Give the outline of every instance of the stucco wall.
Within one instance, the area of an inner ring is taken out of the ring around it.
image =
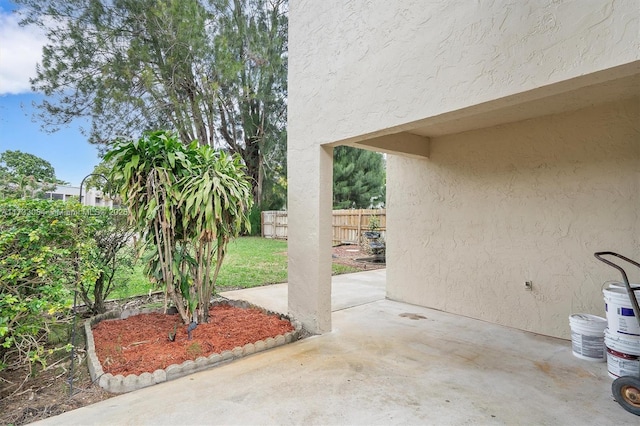
[[[388,158],[387,204],[388,224],[388,275],[387,290],[390,298],[426,306],[553,336],[569,337],[568,314],[588,312],[605,316],[601,288],[604,281],[619,278],[618,272],[593,258],[594,251],[613,250],[636,259],[640,257],[640,100],[636,98],[572,112],[432,139],[429,160],[418,160],[394,156]],[[524,290],[524,280],[533,280],[533,291]]]
[[[444,0],[440,1],[408,0],[399,1],[291,0],[290,5],[290,43],[289,88],[290,146],[336,142],[529,90],[640,59],[639,22],[640,9],[637,0]]]
[[[520,105],[531,118],[526,101],[536,100],[546,115],[546,100],[555,98],[555,112],[575,109],[571,101],[582,91],[582,106],[593,103],[584,88],[606,82],[606,77],[625,78],[640,65],[640,11],[637,0],[402,0],[290,0],[288,105],[289,309],[308,329],[319,333],[330,328],[331,168],[330,144],[351,144],[378,136],[410,131],[428,138],[456,131],[457,120],[466,119],[467,129],[485,127],[480,114]],[[396,217],[389,216],[389,231],[395,226],[398,234],[389,236],[390,266],[388,280],[392,297],[503,323],[514,318],[514,326],[555,335],[567,335],[560,327],[573,307],[577,310],[595,309],[597,296],[574,285],[578,273],[593,281],[596,269],[584,269],[585,253],[601,248],[599,243],[630,240],[620,234],[637,231],[639,221],[612,193],[629,195],[629,202],[638,204],[637,168],[629,162],[639,157],[630,144],[630,117],[616,128],[592,113],[594,121],[569,115],[578,127],[572,128],[559,118],[524,123],[461,135],[432,139],[432,160],[389,159],[388,201],[396,206]],[[424,129],[425,120],[454,114],[474,108],[475,120],[461,112],[436,134]],[[532,294],[520,290],[524,278],[535,281]],[[525,319],[512,314],[522,307],[529,311]],[[494,306],[506,296],[512,306]],[[462,228],[455,219],[473,218]],[[439,222],[426,221],[428,209]],[[616,77],[612,70],[622,68],[627,73]],[[598,215],[583,215],[594,205]],[[482,267],[489,264],[496,266],[490,273]],[[636,195],[630,195],[629,185],[634,185]],[[553,243],[549,255],[542,249]],[[525,235],[535,237],[516,242]]]

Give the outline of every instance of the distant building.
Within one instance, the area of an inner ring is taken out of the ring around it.
[[[92,188],[87,189],[83,188],[83,194],[82,204],[89,206],[104,207],[114,207],[113,200],[108,196],[102,193],[102,191]],[[72,199],[78,199],[80,191],[79,187],[61,185],[56,187],[55,191],[49,192],[45,192],[42,198],[46,199],[68,201]]]

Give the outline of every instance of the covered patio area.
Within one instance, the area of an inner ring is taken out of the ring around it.
[[[37,424],[168,424],[439,424],[637,424],[637,418],[620,408],[612,398],[605,364],[582,361],[572,356],[570,342],[413,305],[387,300],[384,295],[385,270],[333,277],[332,331],[264,352],[206,371],[120,396],[43,421]],[[227,297],[244,299],[270,309],[286,309],[287,285],[277,285],[225,293]]]

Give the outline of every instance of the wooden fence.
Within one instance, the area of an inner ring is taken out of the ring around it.
[[[261,211],[261,229],[262,237],[266,238],[283,239],[287,239],[288,221],[288,211]]]
[[[377,221],[377,225],[376,230],[381,232],[382,237],[384,238],[386,229],[386,209],[350,209],[348,210],[334,210],[332,222],[333,232],[333,244],[358,244],[362,233],[369,230],[371,223]],[[287,239],[288,235],[288,215],[287,211],[263,211],[261,217],[261,222],[262,236],[266,238]]]

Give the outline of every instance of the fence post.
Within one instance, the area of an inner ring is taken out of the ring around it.
[[[359,245],[360,245],[360,239],[362,227],[362,209],[359,209],[358,216],[358,222],[356,240],[356,244]]]

